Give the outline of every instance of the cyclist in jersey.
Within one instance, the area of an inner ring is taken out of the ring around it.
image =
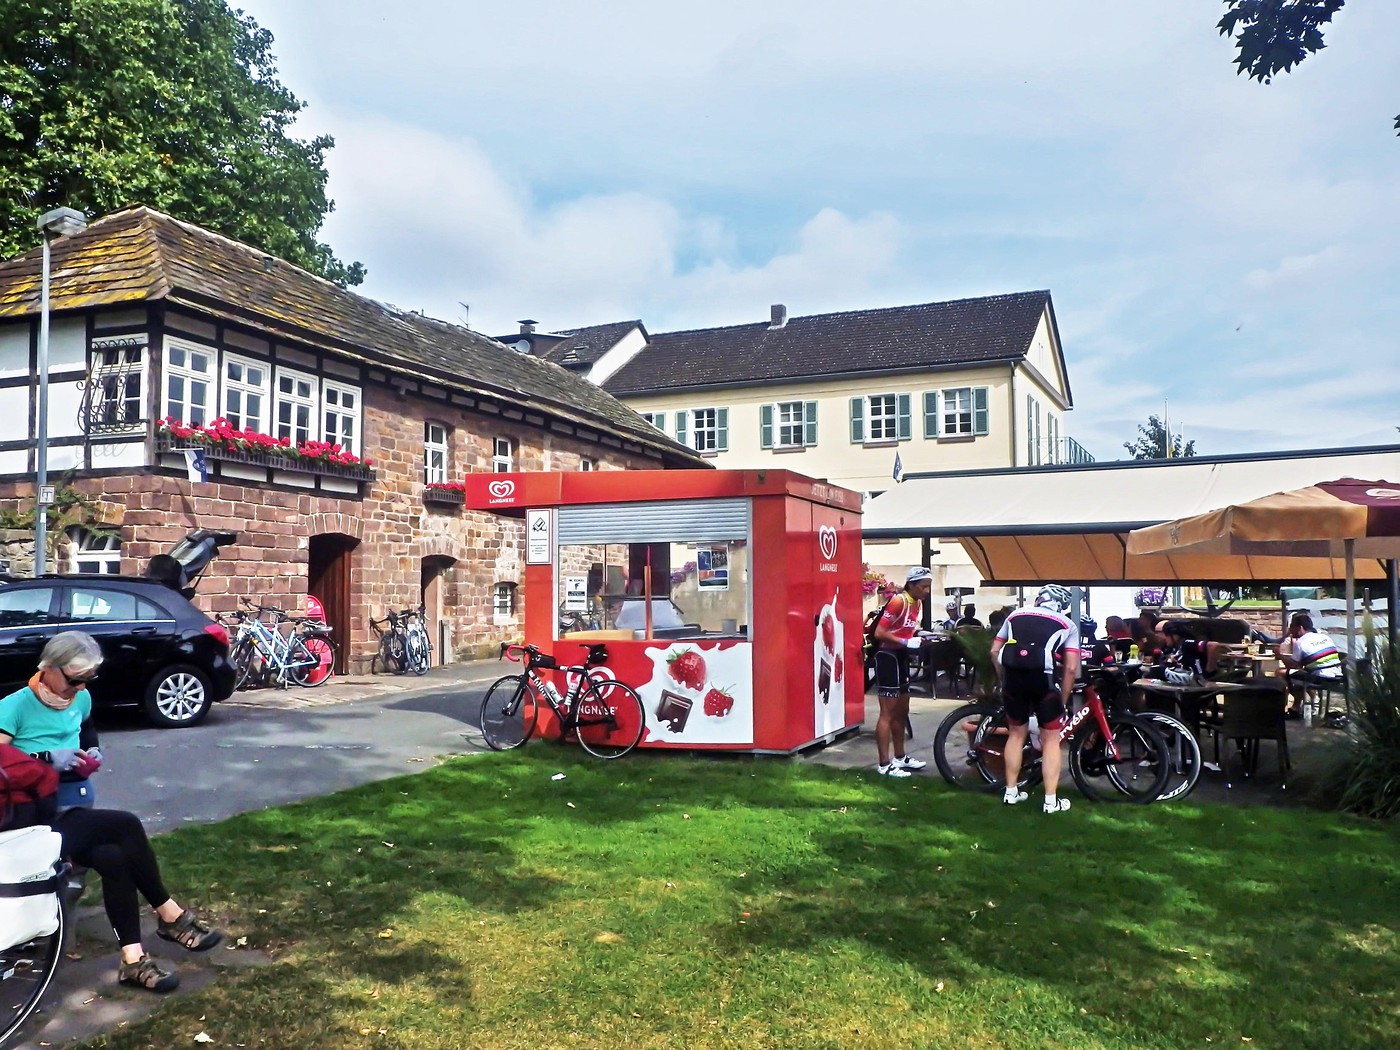
[[[1078,672],[1080,660],[1080,632],[1066,616],[1073,604],[1069,590],[1061,585],[1051,584],[1041,587],[1032,606],[1010,613],[992,643],[992,658],[1001,684],[1009,732],[1004,755],[1006,785],[1003,802],[1009,805],[1026,801],[1028,793],[1017,788],[1030,716],[1035,713],[1039,723],[1045,796],[1043,812],[1056,813],[1070,809],[1070,801],[1057,796],[1062,760],[1060,733],[1067,721],[1069,700]]]
[[[1172,648],[1169,665],[1163,669],[1165,680],[1173,684],[1190,686],[1198,685],[1215,677],[1220,657],[1226,652],[1226,646],[1220,643],[1194,637],[1190,624],[1177,620],[1165,620],[1156,625],[1156,632],[1165,638]]]
[[[1288,682],[1293,706],[1300,706],[1307,687],[1338,688],[1343,676],[1343,664],[1341,652],[1327,634],[1316,629],[1310,615],[1296,612],[1291,618],[1288,634],[1276,649],[1276,653],[1288,667]]]
[[[909,777],[912,771],[924,768],[928,763],[906,756],[904,735],[909,706],[910,650],[921,644],[919,625],[921,621],[923,602],[927,600],[932,584],[930,569],[920,566],[909,571],[903,591],[891,598],[873,631],[876,643],[875,664],[880,711],[876,727],[879,774],[894,777]]]

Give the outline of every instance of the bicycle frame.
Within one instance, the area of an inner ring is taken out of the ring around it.
[[[591,645],[584,664],[547,668],[562,671],[571,681],[565,693],[560,695],[557,689],[538,674],[537,667],[547,666],[536,661],[544,654],[523,646],[504,646],[502,655],[516,661],[520,652],[525,655],[522,686],[531,690],[537,698],[543,700],[559,720],[562,734],[578,727],[606,723],[616,714],[615,709],[608,709],[584,719],[583,705],[578,702],[586,688],[597,680],[590,674],[599,667],[601,662],[594,662],[594,655],[604,647]]]

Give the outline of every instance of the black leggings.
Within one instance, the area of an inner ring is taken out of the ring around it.
[[[157,861],[139,818],[126,811],[74,808],[62,814],[54,826],[63,839],[63,854],[78,864],[97,871],[101,877],[105,909],[121,946],[141,941],[138,891],[154,908],[171,899],[162,882]]]

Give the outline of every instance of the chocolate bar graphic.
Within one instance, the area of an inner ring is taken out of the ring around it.
[[[694,703],[691,699],[669,690],[663,690],[656,711],[657,720],[667,723],[670,732],[679,733],[683,731]]]

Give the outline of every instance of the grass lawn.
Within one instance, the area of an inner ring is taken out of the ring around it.
[[[437,769],[297,805],[165,835],[157,843],[169,885],[279,960],[168,1003],[150,1022],[88,1045],[186,1047],[203,1030],[221,1047],[1128,1048],[1347,1048],[1400,1046],[1400,834],[1395,827],[1306,811],[1212,806],[1096,807],[1074,795],[1075,809],[1057,817],[946,788],[938,779],[893,780],[796,762],[642,754],[608,764],[550,745],[456,760]]]

